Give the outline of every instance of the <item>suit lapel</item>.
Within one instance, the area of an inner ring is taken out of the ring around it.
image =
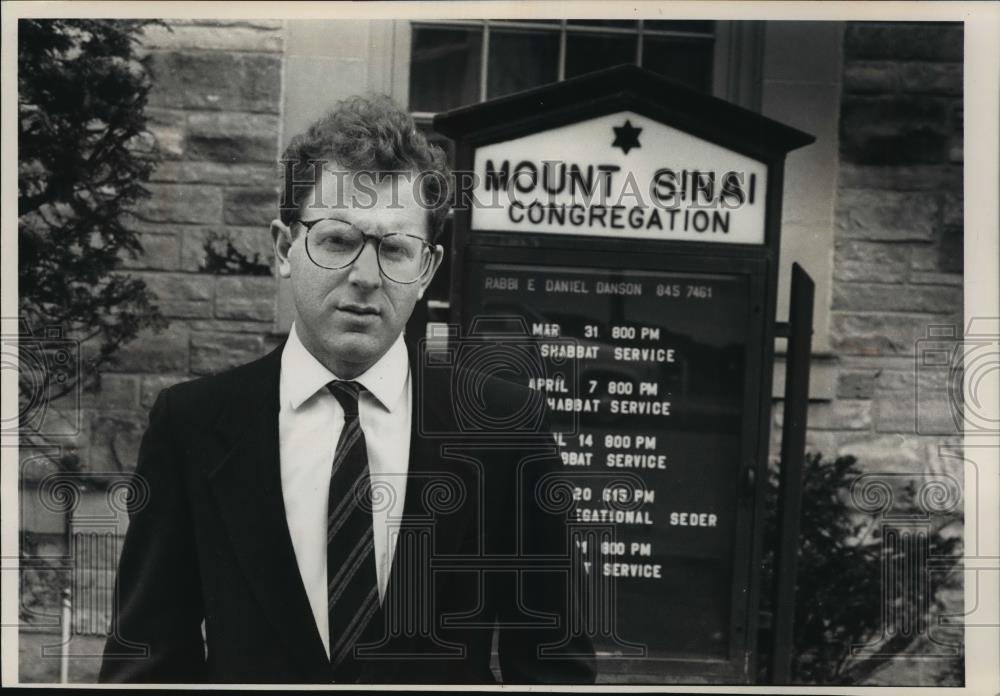
[[[278,425],[280,361],[283,346],[248,367],[217,427],[228,445],[228,452],[219,465],[209,473],[212,489],[240,563],[268,619],[287,644],[290,652],[311,672],[329,664],[309,603],[299,570],[287,524],[281,487]]]
[[[403,509],[400,538],[397,542],[386,593],[386,602],[370,625],[370,630],[362,641],[376,646],[373,653],[398,658],[368,660],[364,665],[361,683],[397,682],[412,668],[420,652],[411,652],[420,644],[426,648],[427,637],[419,631],[413,636],[394,635],[390,643],[383,643],[387,615],[396,617],[397,629],[409,622],[419,622],[418,615],[426,610],[429,599],[424,593],[433,591],[429,555],[433,550],[442,551],[438,545],[441,533],[446,535],[455,530],[435,529],[430,548],[419,548],[416,544],[404,549],[402,537],[410,530],[434,523],[434,511],[429,507],[428,484],[443,482],[441,447],[449,438],[441,438],[441,433],[450,432],[446,387],[433,380],[427,380],[420,361],[423,357],[415,342],[407,338],[406,342],[409,358],[412,389],[410,445],[408,452],[407,483]],[[432,612],[431,621],[437,621],[437,616]]]

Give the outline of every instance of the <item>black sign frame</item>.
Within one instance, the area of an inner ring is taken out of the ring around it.
[[[764,497],[768,466],[784,160],[787,152],[815,141],[813,136],[718,99],[704,95],[636,66],[624,65],[435,116],[434,129],[456,141],[456,170],[472,173],[476,149],[616,112],[630,111],[761,162],[767,170],[763,244],[750,245],[668,240],[628,239],[626,246],[612,237],[482,230],[472,231],[471,182],[460,174],[452,242],[453,268],[450,298],[451,321],[467,333],[475,309],[466,302],[474,268],[482,261],[544,264],[547,253],[559,257],[561,266],[576,266],[743,274],[749,278],[756,322],[750,321],[759,350],[747,349],[744,402],[746,408],[741,429],[740,517],[751,529],[747,546],[737,546],[733,569],[746,568],[746,578],[733,577],[729,660],[643,659],[663,670],[638,669],[633,665],[604,662],[612,679],[625,674],[660,680],[639,683],[752,683],[755,679]]]

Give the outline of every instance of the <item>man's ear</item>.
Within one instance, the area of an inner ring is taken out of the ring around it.
[[[424,277],[420,282],[420,287],[418,295],[418,299],[422,299],[424,293],[429,286],[443,259],[444,253],[444,248],[439,244],[434,246],[432,262],[430,267]]]
[[[288,256],[293,240],[290,228],[279,219],[273,219],[270,225],[279,277],[286,278],[291,277],[291,267]]]

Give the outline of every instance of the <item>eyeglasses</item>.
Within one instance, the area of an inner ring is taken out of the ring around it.
[[[300,219],[295,220],[306,229],[305,246],[307,255],[315,265],[332,271],[348,267],[359,258],[368,240],[376,241],[377,259],[381,273],[394,282],[408,285],[417,281],[431,268],[433,246],[421,237],[403,233],[392,233],[380,236],[366,234],[347,222],[336,218],[320,218],[315,220],[305,221]]]

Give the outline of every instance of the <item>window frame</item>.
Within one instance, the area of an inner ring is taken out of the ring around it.
[[[753,110],[760,110],[760,76],[763,40],[763,23],[758,21],[731,22],[727,21],[715,21],[715,32],[690,32],[647,28],[643,19],[637,19],[635,27],[614,27],[573,24],[573,20],[559,19],[558,24],[515,20],[496,21],[487,19],[479,20],[436,19],[400,21],[396,23],[406,25],[396,35],[406,34],[405,49],[408,57],[413,27],[440,28],[483,28],[483,38],[480,48],[479,102],[487,100],[489,68],[490,33],[492,29],[543,31],[559,34],[557,81],[565,80],[567,41],[569,34],[622,35],[637,37],[635,64],[642,66],[644,37],[702,38],[713,42],[713,57],[711,94]],[[430,124],[436,112],[410,111],[420,125]],[[406,76],[400,76],[398,82],[408,82],[405,104],[409,104],[408,83],[410,65],[407,59]]]

